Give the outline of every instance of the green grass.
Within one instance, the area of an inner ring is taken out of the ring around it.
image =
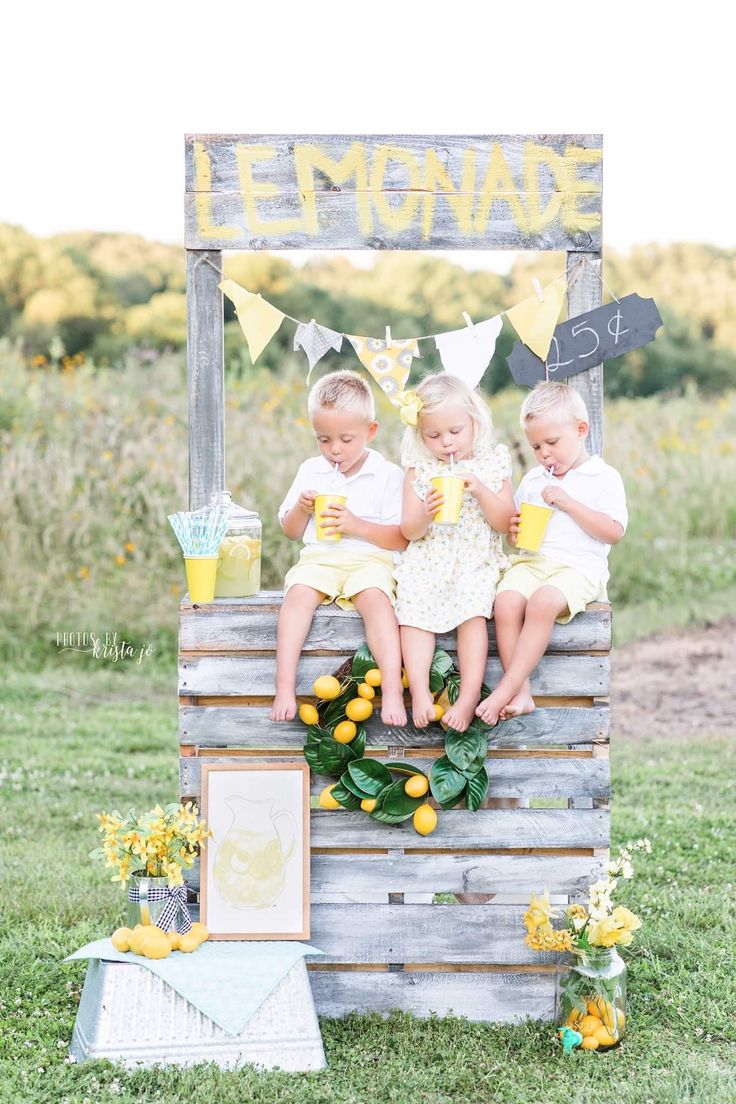
[[[62,659],[41,674],[12,673],[0,688],[3,814],[0,825],[3,868],[0,901],[0,1101],[43,1102],[212,1100],[219,1104],[390,1101],[423,1104],[490,1102],[565,1104],[714,1104],[736,1099],[735,960],[733,918],[735,748],[725,733],[714,732],[679,741],[641,739],[613,743],[613,837],[617,844],[644,834],[652,840],[653,854],[640,860],[624,901],[644,918],[643,935],[630,955],[631,1028],[622,1046],[607,1054],[563,1057],[549,1024],[479,1025],[460,1020],[360,1017],[322,1023],[329,1069],[312,1075],[257,1074],[249,1069],[227,1074],[212,1068],[125,1073],[106,1063],[68,1064],[65,1059],[85,970],[84,963],[63,964],[64,955],[115,927],[123,914],[120,893],[86,856],[96,843],[94,812],[103,807],[145,806],[177,794],[176,700],[172,673],[165,668],[101,669],[78,657],[72,663]]]

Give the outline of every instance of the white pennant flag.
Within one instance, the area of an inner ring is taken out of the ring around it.
[[[343,339],[343,335],[326,327],[318,325],[313,318],[308,324],[299,323],[295,334],[293,348],[295,352],[301,347],[307,357],[309,365],[309,371],[306,381],[308,385],[313,368],[329,349],[340,351]]]
[[[471,325],[467,325],[461,329],[436,335],[435,340],[445,372],[463,380],[471,390],[479,384],[493,356],[497,338],[502,326],[502,315]]]

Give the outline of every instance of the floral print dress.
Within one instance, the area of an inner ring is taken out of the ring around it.
[[[489,525],[475,497],[464,491],[459,522],[456,526],[443,526],[431,522],[424,537],[410,543],[401,555],[396,569],[397,595],[395,610],[398,623],[437,633],[450,631],[471,617],[491,617],[496,588],[501,573],[509,564],[502,549],[501,535]],[[504,480],[511,477],[511,460],[508,448],[500,443],[455,464],[456,473],[473,472],[491,491],[500,492]],[[446,462],[434,458],[416,462],[413,489],[423,501],[429,491],[431,478],[450,473]]]

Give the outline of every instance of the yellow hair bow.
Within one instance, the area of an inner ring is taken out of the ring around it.
[[[418,416],[424,405],[421,398],[413,391],[402,391],[397,397],[397,402],[399,406],[400,419],[408,426],[416,427],[418,423]]]

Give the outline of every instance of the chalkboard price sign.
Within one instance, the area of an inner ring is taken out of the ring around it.
[[[516,342],[507,361],[516,384],[532,387],[539,381],[544,379],[561,380],[653,341],[663,322],[653,299],[644,299],[635,293],[568,320],[555,328],[546,362],[542,360],[521,342]]]

